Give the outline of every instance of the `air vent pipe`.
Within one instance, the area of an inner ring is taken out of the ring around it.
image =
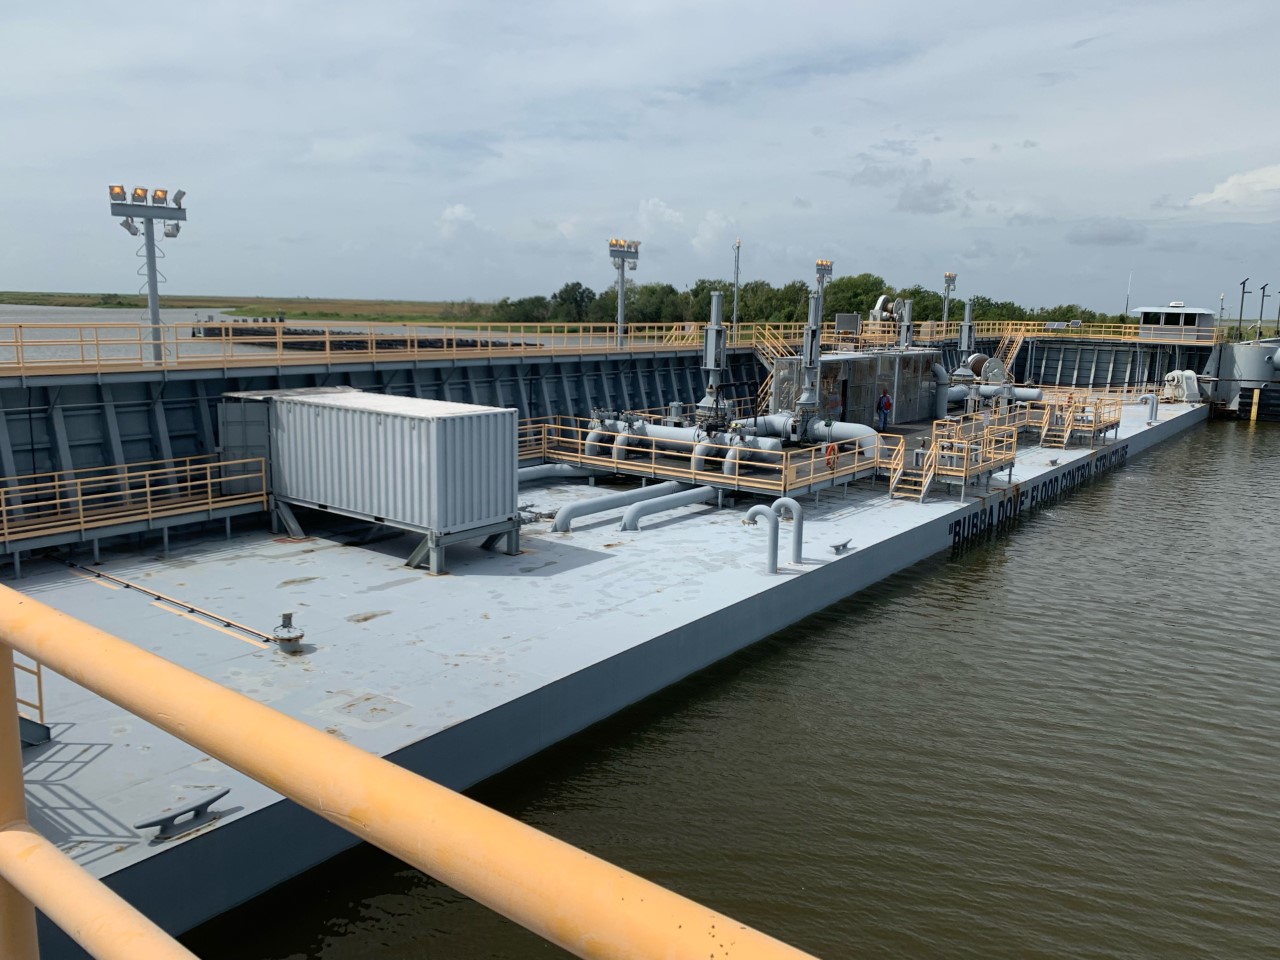
[[[775,501],[771,506],[772,512],[780,516],[784,510],[789,511],[793,520],[792,553],[792,564],[798,564],[802,563],[804,523],[804,512],[802,507],[794,498],[784,497]]]
[[[1137,398],[1137,402],[1146,402],[1148,405],[1148,415],[1147,426],[1155,425],[1158,421],[1158,397],[1152,393],[1148,393]]]
[[[758,504],[751,507],[743,521],[744,525],[755,526],[758,519],[764,519],[768,524],[768,538],[766,568],[767,574],[777,574],[778,530],[779,520],[777,514],[768,507]]]

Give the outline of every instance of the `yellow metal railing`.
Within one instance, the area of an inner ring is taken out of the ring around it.
[[[28,708],[29,712],[24,714],[30,719],[40,723],[44,722],[43,672],[41,665],[37,662],[30,666],[15,659],[14,668],[16,672],[32,677],[35,688],[34,699],[29,699],[22,696],[21,691],[15,694],[18,706]],[[15,689],[18,688],[17,679],[15,675]]]
[[[298,321],[247,323],[228,318],[209,322],[163,324],[157,343],[147,322],[55,323],[0,323],[0,374],[31,375],[89,371],[100,372],[189,368],[198,369],[474,357],[496,357],[681,350],[696,344],[702,335],[702,323],[630,324],[619,345],[615,324],[538,323],[403,324],[359,321]],[[1049,330],[1043,322],[980,321],[974,324],[977,337],[999,338],[1011,333],[1038,339],[1103,340],[1160,344],[1210,344],[1226,341],[1228,329],[1169,328],[1123,324],[1091,324]],[[726,333],[728,347],[776,348],[785,344],[784,354],[803,338],[803,322],[783,324],[743,323]],[[823,343],[837,349],[874,349],[890,346],[898,340],[896,323],[867,321],[857,337],[837,336],[832,325],[823,326]],[[958,337],[958,322],[920,324],[914,336],[917,343],[938,343]]]
[[[266,507],[265,465],[263,459],[218,460],[211,457],[194,457],[6,478],[0,478],[0,538],[7,542],[76,531],[83,533],[120,524],[255,503]]]
[[[226,321],[164,324],[157,343],[149,323],[0,323],[0,371],[26,375],[63,372],[271,366],[466,357],[495,357],[681,350],[700,341],[702,324],[629,324],[619,347],[615,324],[514,324],[480,323],[461,325],[398,324],[357,321],[301,321],[245,323]],[[729,347],[753,347],[764,339],[786,345],[803,338],[803,323],[777,325],[740,324],[737,331],[725,331]]]
[[[1228,338],[1228,328],[1168,327],[1121,323],[1083,323],[1078,326],[1049,327],[1044,320],[1012,321],[979,321],[974,322],[975,337],[986,339],[997,339],[1012,334],[1028,339],[1102,340],[1159,344],[1211,344],[1225,342]],[[945,326],[938,321],[919,325],[914,335],[917,342],[939,342],[958,339],[959,321],[949,321]]]
[[[511,919],[577,956],[591,958],[669,957],[696,960],[722,952],[742,960],[807,957],[794,948],[391,763],[12,590],[0,586],[0,954],[7,960],[37,960],[34,904],[97,958],[191,958],[183,949],[26,824],[9,650],[22,652],[67,678]]]

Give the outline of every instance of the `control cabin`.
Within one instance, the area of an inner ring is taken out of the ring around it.
[[[1213,311],[1201,308],[1190,308],[1180,301],[1173,301],[1166,307],[1143,307],[1135,311],[1139,320],[1139,337],[1167,339],[1171,338],[1190,341],[1213,341],[1216,322],[1216,317]]]

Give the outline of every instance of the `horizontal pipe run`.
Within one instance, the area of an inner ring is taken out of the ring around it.
[[[85,950],[99,960],[194,960],[196,956],[27,824],[16,823],[0,829],[0,875]]]
[[[1006,396],[1010,395],[1008,391],[1012,391],[1011,395],[1014,400],[1027,402],[1043,400],[1043,390],[1038,388],[1018,387],[1011,388],[1006,385],[987,384],[980,387],[979,392],[982,397],[987,398]]]
[[[569,532],[574,519],[629,505],[634,503],[663,496],[686,489],[688,485],[677,481],[669,481],[664,483],[638,488],[633,490],[605,495],[564,505],[556,514],[552,529],[557,532]]]
[[[706,486],[681,491],[661,497],[636,503],[627,508],[621,527],[623,531],[639,531],[639,520],[644,517],[682,506],[703,503],[716,498],[718,493],[717,488]]]
[[[739,958],[800,958],[806,954],[450,790],[5,587],[0,587],[0,641],[406,862],[578,956],[614,960],[637,957],[704,958],[711,953]]]
[[[517,472],[518,485],[550,478],[584,478],[599,475],[600,471],[565,463],[551,463],[521,468]]]

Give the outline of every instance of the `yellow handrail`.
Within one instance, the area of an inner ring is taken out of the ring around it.
[[[577,956],[591,958],[675,957],[798,958],[809,955],[391,763],[12,590],[0,586],[0,642],[43,663],[60,674],[493,909]],[[21,793],[19,763],[0,768],[0,793]],[[0,845],[0,875],[19,875],[25,868]],[[0,672],[12,679],[10,665],[0,662]]]
[[[265,465],[263,458],[216,460],[197,457],[171,461],[156,461],[10,478],[12,485],[0,483],[0,535],[7,542],[72,531],[85,532],[135,520],[177,516],[189,512],[254,503],[266,506]],[[247,489],[227,490],[227,485],[248,484]]]
[[[134,960],[141,957],[157,960],[194,960],[194,955],[28,825],[23,785],[23,764],[16,707],[13,652],[9,645],[0,644],[0,955],[6,960],[39,960],[35,911],[37,907],[92,955],[103,960]],[[5,594],[18,595],[4,587]]]

